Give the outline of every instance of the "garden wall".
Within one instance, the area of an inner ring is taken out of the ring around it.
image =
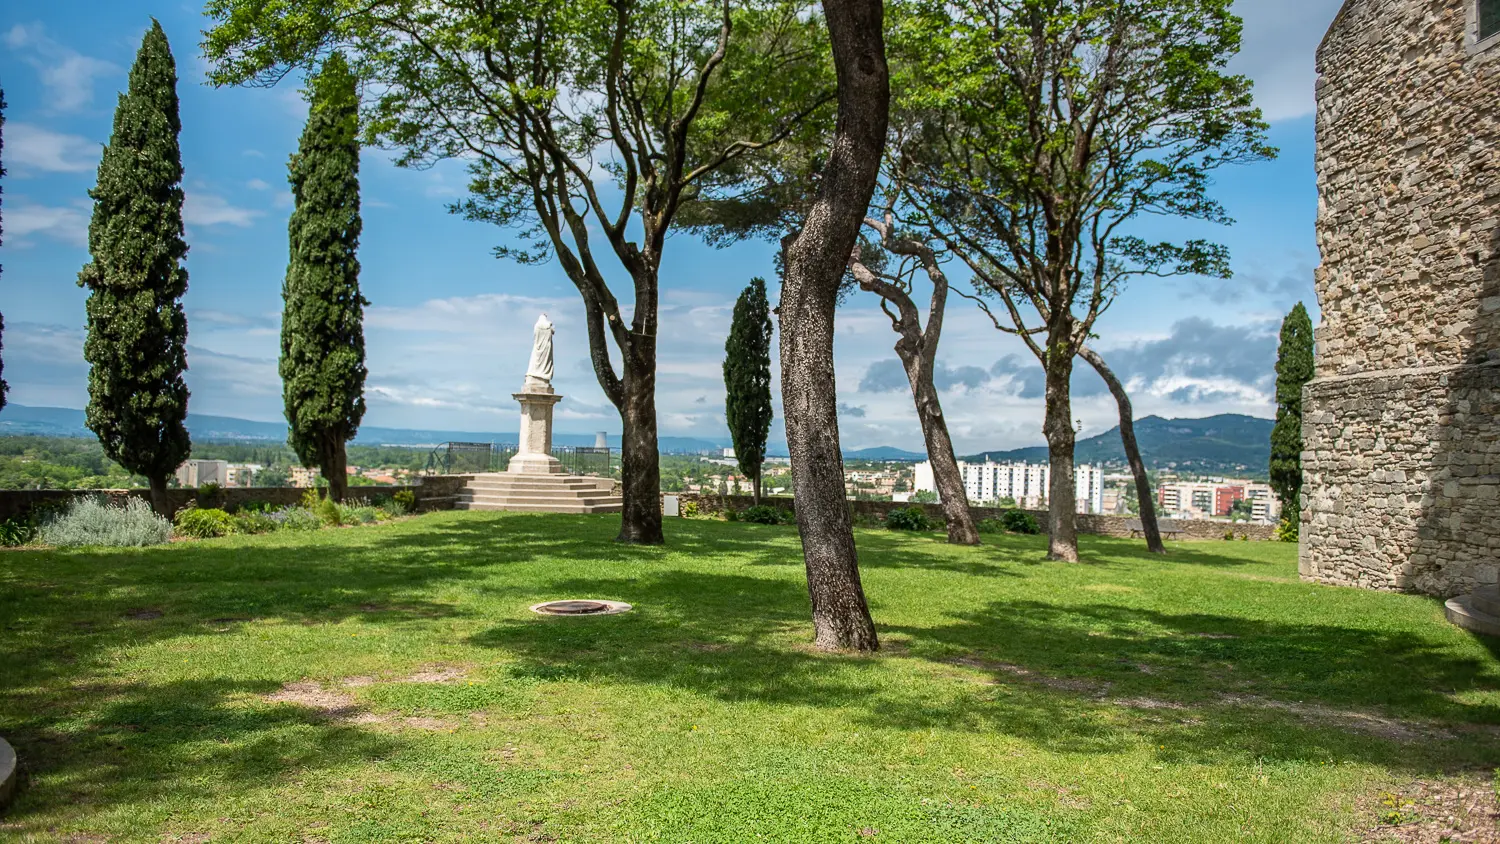
[[[1223,522],[1203,520],[1172,520],[1185,540],[1223,540],[1225,531],[1232,528],[1236,537],[1243,535],[1254,541],[1274,541],[1276,530],[1274,525]],[[1131,537],[1129,523],[1139,517],[1112,515],[1078,514],[1077,529],[1080,533],[1119,537]],[[701,514],[719,515],[724,507],[738,511],[754,505],[751,496],[726,496],[692,493],[668,493],[677,496],[682,503],[696,502]],[[849,503],[855,515],[881,521],[891,509],[915,506],[922,507],[929,517],[939,522],[944,521],[941,507],[935,504],[919,505],[881,501],[856,500]],[[1005,511],[1001,508],[971,507],[975,521],[993,517],[997,518]],[[762,503],[790,510],[793,505],[793,498],[765,496]],[[1046,511],[1028,510],[1045,533],[1049,528],[1049,516]]]
[[[193,502],[231,510],[250,503],[263,502],[278,506],[294,505],[300,502],[307,489],[290,487],[234,487],[222,489],[215,495],[200,502],[196,489],[168,489],[167,496],[171,511],[175,512]],[[112,490],[0,490],[0,521],[22,516],[38,505],[54,502],[66,502],[76,497],[103,496],[117,502],[132,497],[149,499],[149,489],[116,489]],[[416,494],[418,511],[448,510],[453,508],[458,492],[468,480],[469,476],[437,476],[424,478],[420,484],[412,486],[353,487],[349,488],[349,499],[388,497],[402,490],[409,490]]]

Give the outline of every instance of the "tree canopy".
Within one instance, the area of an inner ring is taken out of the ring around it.
[[[765,279],[756,276],[741,293],[734,308],[730,331],[726,340],[723,370],[726,392],[726,421],[730,430],[736,458],[742,471],[753,481],[755,502],[760,504],[762,471],[773,414],[771,387],[771,342],[773,333]]]

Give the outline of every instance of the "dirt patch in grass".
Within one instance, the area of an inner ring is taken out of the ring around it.
[[[447,683],[462,680],[467,677],[467,670],[461,667],[453,665],[433,665],[400,680],[398,682],[417,683]]]
[[[1359,840],[1367,844],[1378,842],[1398,842],[1402,844],[1438,844],[1445,841],[1454,844],[1492,844],[1500,841],[1500,812],[1492,775],[1440,781],[1418,780],[1397,791],[1384,792],[1361,801],[1361,813],[1371,819]]]
[[[364,712],[350,695],[324,687],[315,681],[301,681],[286,684],[280,690],[264,697],[267,702],[292,704],[313,710],[321,718],[329,720],[365,722],[364,718],[379,719]]]
[[[125,612],[124,617],[131,620],[153,620],[161,618],[163,614],[162,610],[150,608],[143,608]]]
[[[1108,691],[1108,685],[1079,679],[1052,677],[1015,664],[972,657],[960,657],[947,661],[952,664],[997,673],[1010,675],[1024,681],[1049,688],[1089,695],[1093,697],[1101,697]]]

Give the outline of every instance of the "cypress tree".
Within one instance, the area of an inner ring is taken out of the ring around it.
[[[346,488],[346,442],[354,437],[366,408],[363,393],[366,372],[362,318],[365,304],[358,285],[359,264],[356,255],[362,223],[359,211],[358,107],[355,80],[344,58],[335,52],[312,80],[309,117],[296,154],[289,161],[289,178],[296,204],[289,223],[290,258],[284,286],[280,373],[283,380],[285,414],[289,424],[289,442],[304,465],[320,467],[333,500],[343,500]]]
[[[726,390],[726,418],[741,471],[754,481],[754,503],[760,504],[762,470],[773,412],[770,385],[770,350],[772,331],[765,279],[757,277],[742,292],[735,305],[731,330],[726,342],[723,368]]]
[[[88,242],[92,259],[79,274],[79,284],[89,290],[84,356],[90,365],[87,425],[96,434],[106,455],[150,483],[153,507],[164,513],[167,478],[190,453],[190,439],[184,423],[189,395],[184,379],[187,325],[180,299],[187,289],[188,274],[181,264],[188,251],[183,234],[179,112],[174,61],[163,28],[153,19],[130,73],[127,92],[119,96],[110,142],[104,149],[96,186],[90,193],[94,203]]]
[[[5,120],[4,113],[6,106],[3,89],[0,89],[0,179],[7,175],[3,165],[3,129]],[[0,378],[0,409],[4,408],[8,391],[8,386],[1,376]],[[3,331],[4,327],[3,316],[0,316],[0,338],[3,338]],[[0,360],[0,375],[3,375],[3,360]],[[0,223],[0,235],[3,235],[3,223]],[[0,197],[3,197],[3,188],[0,188]],[[0,351],[3,351],[3,342],[0,342]],[[1,245],[4,240],[0,240]]]
[[[1270,482],[1281,503],[1284,535],[1296,537],[1300,521],[1300,491],[1302,484],[1302,389],[1314,376],[1314,351],[1313,328],[1305,307],[1299,302],[1286,317],[1282,325],[1276,372],[1277,415],[1271,436]]]

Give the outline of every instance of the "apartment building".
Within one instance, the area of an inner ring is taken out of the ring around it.
[[[1018,506],[1029,509],[1040,509],[1045,502],[1050,481],[1050,466],[1046,464],[1018,463],[967,463],[960,460],[959,464],[969,501],[976,505],[1008,498],[1016,500]],[[1080,464],[1075,467],[1076,506],[1079,513],[1104,513],[1104,474],[1101,466]],[[914,490],[937,492],[930,460],[914,466]]]

